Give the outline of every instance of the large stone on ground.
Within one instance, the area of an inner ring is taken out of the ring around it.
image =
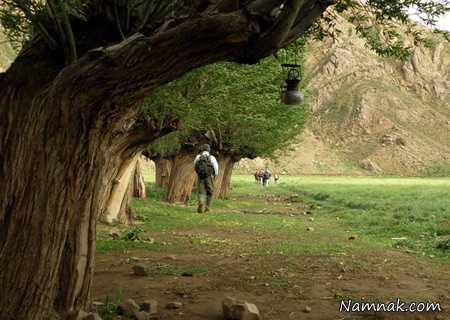
[[[74,311],[68,314],[66,317],[67,320],[82,320],[90,314],[88,313],[83,310],[76,310],[78,311]]]
[[[153,300],[147,300],[140,304],[140,310],[149,313],[150,315],[157,314],[158,310],[158,303],[156,300],[152,299]]]
[[[119,307],[121,312],[124,316],[131,317],[133,317],[137,314],[135,313],[139,313],[140,309],[139,305],[132,299],[125,299]]]
[[[166,304],[166,308],[172,310],[181,308],[184,305],[180,302],[170,302]]]
[[[92,313],[87,316],[88,317],[83,318],[83,320],[102,320],[102,319],[98,313]]]
[[[222,305],[224,320],[262,320],[258,309],[255,304],[249,303],[244,301],[240,301],[230,297],[227,297],[222,303]]]
[[[148,271],[146,267],[142,265],[138,264],[132,267],[133,273],[136,276],[148,276]]]
[[[150,314],[144,311],[139,311],[134,314],[135,319],[138,320],[150,320]]]

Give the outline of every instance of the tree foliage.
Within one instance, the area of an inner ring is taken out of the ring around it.
[[[307,113],[307,103],[297,107],[285,106],[280,103],[280,86],[284,80],[284,74],[280,64],[280,59],[286,55],[292,56],[292,50],[299,50],[299,45],[279,54],[279,58],[269,57],[254,65],[247,65],[243,66],[232,63],[221,63],[200,68],[169,84],[156,90],[151,96],[147,98],[146,109],[147,116],[159,119],[179,118],[183,125],[182,130],[160,139],[151,146],[154,152],[165,154],[176,151],[183,143],[188,141],[192,136],[201,135],[205,136],[217,149],[244,157],[273,156],[275,151],[287,147],[302,130]],[[302,86],[304,90],[307,84],[303,82]]]

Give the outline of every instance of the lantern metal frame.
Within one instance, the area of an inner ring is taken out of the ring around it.
[[[285,84],[280,86],[280,98],[283,103],[289,105],[297,104],[297,103],[288,103],[284,100],[285,96],[284,95],[288,92],[297,92],[303,96],[303,94],[298,88],[301,81],[301,66],[298,64],[289,63],[285,63],[280,65],[286,71],[287,75],[285,82]],[[299,102],[298,104],[300,104],[303,102]]]

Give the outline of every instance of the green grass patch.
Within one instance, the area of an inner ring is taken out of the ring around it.
[[[99,251],[132,249],[137,248],[157,251],[172,249],[178,245],[191,246],[200,250],[224,250],[238,254],[244,252],[261,256],[278,254],[287,255],[318,254],[345,252],[359,252],[363,254],[366,250],[385,248],[407,251],[422,256],[432,256],[445,263],[450,263],[449,250],[446,243],[436,239],[450,234],[450,178],[354,177],[282,177],[280,184],[264,188],[253,182],[252,176],[234,176],[232,197],[228,200],[215,200],[212,214],[196,214],[195,201],[188,205],[172,205],[164,202],[164,192],[155,189],[152,182],[148,184],[149,195],[148,199],[141,199],[133,201],[133,209],[141,229],[148,235],[154,238],[154,242],[99,239],[96,245]],[[167,240],[171,241],[168,245],[163,242]],[[350,241],[350,236],[357,238]],[[230,231],[233,235],[227,236]]]

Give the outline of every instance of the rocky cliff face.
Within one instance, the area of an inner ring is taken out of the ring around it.
[[[426,38],[427,45],[414,46],[412,58],[406,62],[379,56],[368,48],[364,39],[358,36],[353,25],[342,18],[337,21],[338,28],[343,31],[338,39],[329,39],[325,41],[312,43],[308,51],[307,65],[312,77],[310,85],[314,92],[311,107],[311,116],[304,133],[299,138],[300,142],[292,146],[292,150],[281,156],[274,168],[292,174],[385,174],[416,175],[432,170],[449,170],[450,166],[450,44],[442,37],[427,31]],[[263,164],[261,159],[258,163],[246,161],[241,163],[241,167],[250,169]]]
[[[0,72],[1,72],[5,71],[13,60],[16,54],[5,36],[0,29]]]

